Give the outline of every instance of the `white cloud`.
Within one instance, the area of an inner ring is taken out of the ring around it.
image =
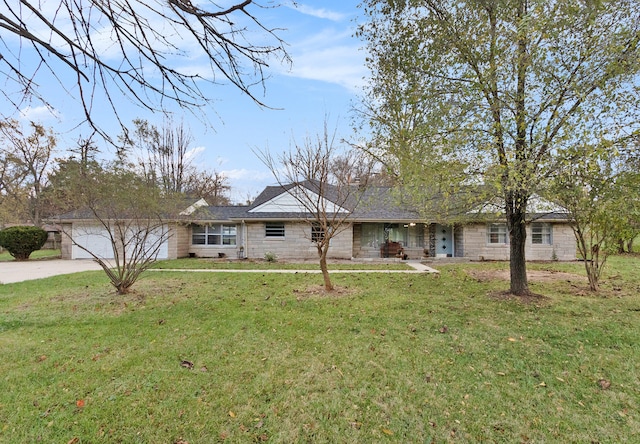
[[[263,170],[237,169],[231,169],[220,172],[229,180],[231,187],[230,197],[232,202],[243,204],[254,199],[259,193],[263,191],[266,186],[273,185],[275,181],[270,171]]]
[[[295,58],[294,65],[289,74],[296,77],[321,81],[338,84],[352,91],[358,91],[363,83],[363,78],[366,74],[366,70],[364,66],[364,60],[360,63],[353,63],[362,57],[357,52],[357,48],[345,46],[337,46],[324,49],[319,49],[301,54]]]
[[[20,110],[20,117],[25,120],[30,121],[36,122],[40,122],[51,119],[55,119],[60,120],[61,117],[57,111],[53,109],[46,106],[42,106],[34,107],[28,106]]]
[[[185,159],[188,161],[194,161],[198,158],[201,153],[202,153],[207,149],[203,146],[199,146],[194,148],[193,148],[185,153]]]
[[[263,170],[263,171],[244,169],[232,169],[230,170],[225,170],[221,172],[226,177],[231,180],[238,181],[253,181],[263,183],[267,181],[273,181],[273,176],[271,172]]]
[[[318,18],[325,19],[338,22],[344,20],[348,15],[333,11],[323,8],[314,8],[297,2],[284,5],[299,12],[306,15],[312,16]]]
[[[291,51],[293,62],[291,70],[285,73],[286,75],[338,84],[354,92],[359,90],[363,83],[363,78],[367,75],[364,52],[359,49],[359,42],[352,39],[350,31],[337,32],[333,29],[327,29],[293,45]]]

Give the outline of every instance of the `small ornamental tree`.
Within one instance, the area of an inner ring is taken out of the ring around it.
[[[24,261],[28,260],[32,252],[40,249],[46,242],[48,235],[46,231],[38,227],[32,226],[13,226],[0,231],[0,247],[7,249],[11,255],[18,261]]]

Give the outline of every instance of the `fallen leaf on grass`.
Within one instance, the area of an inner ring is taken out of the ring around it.
[[[382,428],[382,432],[386,435],[390,436],[394,434],[393,433],[390,429],[384,428]]]
[[[602,390],[605,390],[610,388],[611,384],[612,383],[608,380],[604,379],[601,379],[597,381]]]
[[[79,438],[77,437],[75,437],[73,438],[66,443],[68,444],[75,444],[79,443]]]
[[[512,342],[516,342],[518,340],[514,339],[516,338],[510,337],[509,336],[508,341]]]
[[[445,325],[443,325],[439,330],[440,333],[444,333],[443,334],[448,332],[448,327]]]
[[[236,416],[236,415],[233,411],[229,411],[228,414],[231,418],[235,418]]]

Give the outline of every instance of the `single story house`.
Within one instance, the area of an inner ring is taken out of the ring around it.
[[[450,223],[440,220],[426,220],[416,211],[398,201],[390,187],[369,187],[365,198],[354,208],[332,202],[330,198],[322,198],[326,209],[346,214],[347,228],[332,239],[328,257],[345,259],[360,258],[400,257],[410,259],[457,257],[475,260],[507,260],[509,256],[509,238],[506,224],[495,216],[496,212],[478,213],[463,223]],[[309,223],[308,212],[293,195],[294,187],[306,187],[307,194],[312,187],[302,183],[285,186],[269,186],[248,206],[210,206],[203,200],[192,202],[181,214],[179,220],[167,221],[165,228],[170,234],[159,251],[159,258],[200,257],[263,258],[267,252],[283,259],[312,259],[318,257],[314,241],[314,226]],[[528,260],[574,260],[576,256],[576,242],[566,214],[561,208],[547,205],[544,211],[536,212],[536,205],[535,201],[529,206],[534,210],[527,228],[526,255]],[[113,253],[105,242],[104,229],[97,227],[92,219],[66,216],[59,219],[65,232],[71,233],[76,243],[106,258]],[[68,236],[62,236],[62,257],[68,259],[88,258],[88,253],[72,243]]]

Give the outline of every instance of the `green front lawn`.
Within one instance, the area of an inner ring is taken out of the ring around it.
[[[632,257],[613,258],[600,296],[586,293],[580,264],[531,264],[536,276],[531,289],[547,298],[526,303],[503,297],[505,263],[478,263],[440,266],[441,275],[387,274],[334,274],[339,291],[328,296],[321,289],[321,276],[304,274],[254,274],[167,272],[145,274],[131,295],[116,297],[102,272],[90,272],[0,286],[0,376],[0,442],[93,443],[161,443],[268,442],[279,443],[476,442],[525,443],[640,442],[640,260]]]
[[[33,252],[30,256],[29,260],[48,259],[60,258],[61,253],[59,249],[47,249],[45,250],[38,250]],[[0,262],[11,261],[15,260],[6,250],[0,253]]]
[[[259,270],[282,269],[305,270],[319,270],[319,260],[295,261],[289,261],[279,260],[271,262],[264,260],[244,260],[224,259],[202,258],[185,258],[173,260],[161,260],[155,263],[153,268],[162,269],[248,269]],[[412,270],[412,268],[405,263],[399,262],[391,262],[387,263],[374,261],[368,262],[361,262],[345,260],[339,261],[328,260],[328,268],[335,270]]]

